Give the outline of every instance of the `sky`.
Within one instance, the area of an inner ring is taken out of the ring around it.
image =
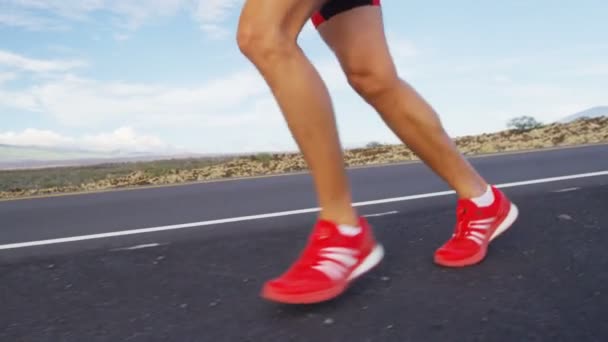
[[[239,51],[235,41],[237,23],[243,0],[0,0],[0,144],[81,148],[101,151],[118,149],[143,152],[175,152],[222,153],[295,150],[296,146],[277,106],[261,76]],[[528,114],[543,122],[551,122],[573,113],[608,103],[608,2],[601,0],[566,1],[562,0],[457,1],[383,0],[383,14],[390,47],[401,77],[412,85],[436,110],[449,134],[457,136],[502,130],[510,118]],[[335,108],[342,142],[345,147],[361,146],[369,142],[398,143],[396,136],[384,125],[377,113],[351,90],[333,55],[308,22],[298,41],[328,84]]]

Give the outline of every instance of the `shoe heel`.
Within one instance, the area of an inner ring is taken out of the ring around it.
[[[366,273],[372,269],[380,263],[384,256],[384,249],[382,245],[378,244],[373,250],[365,259],[351,274],[349,278],[349,281],[357,278]]]
[[[519,210],[517,206],[515,204],[511,203],[510,207],[509,212],[507,216],[503,222],[496,230],[491,237],[490,240],[491,241],[498,237],[511,227],[518,217],[519,215]]]

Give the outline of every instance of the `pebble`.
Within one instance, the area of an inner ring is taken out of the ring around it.
[[[324,320],[323,324],[326,325],[330,325],[334,324],[334,320],[332,318],[328,318]]]

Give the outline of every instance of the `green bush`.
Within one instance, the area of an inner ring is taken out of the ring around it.
[[[507,127],[516,131],[523,132],[538,128],[543,126],[543,124],[534,118],[530,116],[522,116],[511,119],[507,124]]]

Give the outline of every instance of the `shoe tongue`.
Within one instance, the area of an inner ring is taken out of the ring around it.
[[[328,220],[320,219],[315,226],[313,234],[314,239],[325,238],[331,236],[332,236],[337,233],[337,226],[332,222]]]
[[[466,221],[468,221],[466,217],[477,210],[477,207],[474,202],[468,199],[460,199],[458,202],[456,211],[457,221],[457,230],[456,228],[457,235],[462,235],[464,232],[467,225]]]
[[[474,210],[478,208],[477,206],[472,200],[468,199],[459,199],[457,205],[457,210],[459,213],[461,212]]]
[[[337,227],[335,223],[331,221],[323,219],[319,219],[316,225],[315,229],[318,230],[325,230],[329,229],[332,230],[336,230]]]

